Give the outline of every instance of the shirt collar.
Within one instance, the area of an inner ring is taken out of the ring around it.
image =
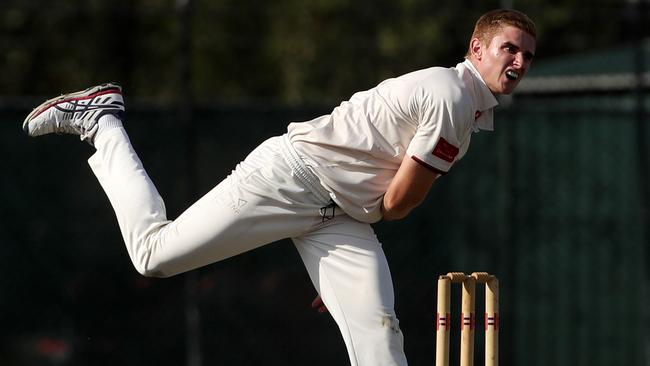
[[[496,98],[485,83],[480,74],[469,60],[465,59],[465,61],[457,65],[460,70],[466,69],[468,73],[462,72],[463,78],[467,83],[466,76],[469,76],[471,80],[471,90],[475,101],[479,117],[475,121],[475,126],[482,130],[494,131],[493,118],[493,108],[497,106],[498,102]]]

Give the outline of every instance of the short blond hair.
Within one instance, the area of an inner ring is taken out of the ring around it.
[[[536,27],[533,21],[526,15],[522,12],[510,9],[495,9],[484,14],[477,20],[470,40],[476,38],[484,45],[489,45],[495,34],[505,27],[512,26],[521,30],[536,38]],[[466,57],[471,56],[471,49],[468,48]]]

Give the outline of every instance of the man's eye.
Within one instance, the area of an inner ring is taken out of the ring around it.
[[[504,46],[504,50],[509,53],[511,54],[515,54],[516,52],[516,51],[515,47],[511,46]]]

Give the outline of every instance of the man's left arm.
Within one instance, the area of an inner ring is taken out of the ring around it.
[[[411,210],[419,205],[424,199],[433,183],[439,174],[427,168],[413,159],[407,154],[406,154],[395,176],[391,182],[384,196],[381,208],[384,220],[396,220],[405,217]]]

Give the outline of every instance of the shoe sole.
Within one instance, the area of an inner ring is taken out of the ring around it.
[[[33,110],[25,119],[22,127],[24,132],[28,134],[29,129],[28,128],[29,122],[50,108],[59,104],[72,101],[90,99],[105,94],[112,93],[116,91],[121,95],[121,88],[119,85],[112,83],[107,83],[88,88],[82,91],[75,92],[61,95],[57,97],[47,100],[35,108]]]

